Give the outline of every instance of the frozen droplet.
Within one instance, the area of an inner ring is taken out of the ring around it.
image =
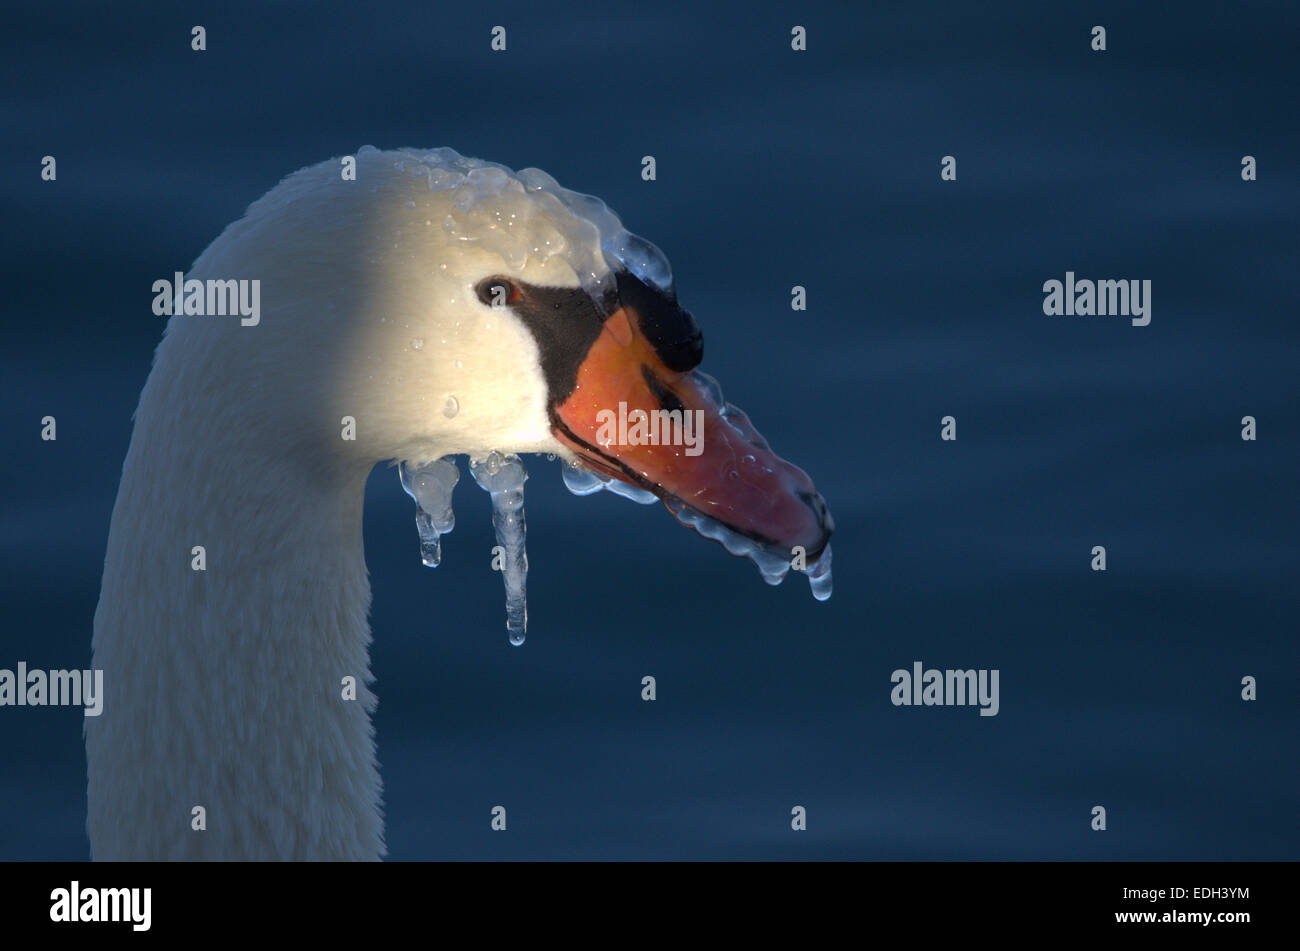
[[[616,479],[610,479],[606,485],[607,490],[615,494],[628,499],[639,504],[650,504],[658,501],[658,497],[651,492]]]
[[[457,414],[459,410],[459,403],[455,396],[448,396],[443,407],[443,415],[447,418],[454,418]]]
[[[544,190],[552,192],[560,187],[556,181],[547,173],[540,169],[529,167],[519,171],[518,178],[527,191],[531,192]]]
[[[674,499],[667,504],[677,519],[705,537],[720,542],[731,554],[749,558],[758,569],[763,580],[770,585],[779,585],[790,571],[790,561],[784,553],[773,550]],[[807,569],[813,596],[818,600],[827,600],[831,595],[831,559],[829,543],[816,563]]]
[[[719,542],[733,555],[747,557],[759,547],[753,539],[734,531],[722,523],[674,499],[669,503],[669,507],[678,520],[692,528],[703,536]]]
[[[475,187],[480,196],[495,194],[504,188],[510,177],[503,168],[491,166],[486,166],[469,171],[467,177],[467,182]]]
[[[421,338],[415,338],[411,340],[410,346],[412,350],[418,351],[423,349],[424,345],[424,340]]]
[[[640,504],[649,504],[658,500],[657,496],[650,492],[617,479],[593,472],[572,463],[562,463],[562,478],[567,489],[574,495],[583,496],[606,490]]]
[[[601,491],[605,488],[605,482],[595,474],[579,467],[567,463],[562,465],[562,477],[565,487],[573,494],[579,496],[585,496]]]
[[[695,370],[692,375],[699,383],[712,404],[722,408],[725,404],[720,384],[714,377],[700,370]]]
[[[660,249],[648,240],[624,230],[620,226],[616,232],[605,237],[602,243],[606,256],[611,257],[642,281],[667,292],[672,289],[673,282],[671,268],[666,257]]]
[[[615,286],[613,273],[625,268],[644,281],[671,293],[672,273],[666,257],[652,243],[626,230],[618,217],[601,199],[564,188],[543,171],[525,168],[516,173],[506,166],[466,157],[449,148],[404,151],[413,173],[426,176],[430,192],[450,194],[450,201],[440,205],[442,227],[457,241],[476,245],[499,256],[509,268],[521,268],[533,258],[542,263],[557,255],[568,264],[600,308],[606,307],[605,291]]]
[[[405,207],[408,209],[415,209],[416,205],[415,200],[407,200],[405,203]]]
[[[460,474],[453,457],[448,456],[423,465],[410,465],[405,462],[399,463],[399,476],[403,489],[416,501],[416,519],[420,542],[422,561],[426,566],[435,567],[440,563],[440,536],[453,530],[455,522],[451,501],[453,491]]]
[[[491,497],[496,538],[501,550],[501,569],[506,592],[507,627],[511,644],[518,646],[524,642],[527,621],[526,600],[526,579],[528,567],[525,544],[526,530],[524,515],[524,484],[528,476],[519,457],[514,454],[503,455],[494,451],[484,459],[471,459],[470,470],[475,480]]]
[[[762,558],[757,557],[753,559],[764,581],[768,584],[773,586],[780,585],[790,570],[790,563],[783,558],[769,553],[764,553]]]
[[[832,596],[832,575],[831,564],[832,558],[831,547],[828,543],[816,563],[808,567],[807,572],[812,594],[818,601],[826,601]]]

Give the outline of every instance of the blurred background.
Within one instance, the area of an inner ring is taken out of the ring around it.
[[[290,171],[361,147],[444,146],[514,167],[540,166],[568,187],[599,196],[671,258],[681,299],[705,328],[705,365],[781,454],[813,475],[836,518],[834,599],[819,605],[798,576],[771,590],[751,567],[678,525],[661,507],[566,493],[555,462],[529,463],[529,642],[508,646],[486,495],[463,477],[441,568],[421,567],[411,502],[387,466],[372,473],[365,506],[379,750],[392,859],[1299,859],[1296,480],[1300,451],[1296,277],[1300,9],[1293,4],[931,3],[664,6],[508,3],[486,5],[346,4],[21,4],[5,12],[0,192],[5,344],[0,349],[1,667],[86,667],[109,522],[134,408],[163,325],[151,312],[153,280],[186,268],[223,228]],[[88,855],[80,709],[0,708],[0,859],[80,859]],[[919,659],[927,666],[1001,669],[1001,712],[891,706],[890,673]],[[1151,279],[1153,321],[1044,317],[1042,282],[1080,277]],[[491,832],[488,809],[507,805],[509,832]],[[1108,571],[1090,571],[1092,545],[1107,546]],[[58,442],[39,440],[44,415],[58,417]],[[940,181],[941,156],[957,157],[958,181]],[[942,416],[958,418],[958,441],[939,440]],[[1258,442],[1240,440],[1242,416],[1258,418]],[[807,807],[807,832],[790,832],[792,806]],[[39,180],[45,154],[58,158],[57,183]],[[1244,675],[1258,677],[1259,700],[1239,699]],[[658,181],[641,181],[641,156],[656,156]],[[488,49],[496,24],[507,27],[508,52]],[[793,25],[807,27],[807,52],[790,50]],[[1240,180],[1245,154],[1257,157],[1259,181]],[[808,311],[790,310],[794,284],[807,287]],[[194,24],[207,28],[207,52],[189,49]],[[658,700],[640,700],[642,676],[657,677]],[[1108,831],[1089,829],[1096,804],[1108,808]],[[1107,51],[1089,49],[1096,24],[1107,27]]]

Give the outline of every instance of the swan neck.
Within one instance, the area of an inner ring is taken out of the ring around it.
[[[110,529],[101,597],[95,619],[93,664],[104,671],[104,711],[86,724],[90,838],[96,859],[374,859],[383,855],[380,790],[370,717],[375,701],[369,687],[369,590],[361,538],[366,467],[291,443],[260,439],[246,427],[260,412],[266,432],[290,431],[267,416],[267,405],[250,405],[252,387],[217,387],[200,375],[180,376],[164,342],[140,403]]]

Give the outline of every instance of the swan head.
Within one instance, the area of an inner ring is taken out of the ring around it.
[[[254,266],[266,274],[296,273],[298,280],[280,303],[313,312],[312,334],[327,341],[330,386],[308,387],[313,404],[325,399],[332,427],[343,415],[356,419],[356,439],[342,449],[367,464],[386,459],[419,464],[448,454],[547,453],[660,498],[681,521],[714,538],[741,539],[786,562],[796,545],[814,562],[826,547],[834,522],[808,475],[775,454],[742,412],[724,401],[717,383],[698,370],[704,351],[700,327],[678,300],[667,259],[653,244],[627,232],[601,200],[564,189],[540,169],[513,170],[445,149],[382,151],[366,147],[355,156],[355,181],[342,176],[337,159],[299,172],[251,207],[245,219],[231,228],[236,238],[263,228]],[[262,295],[269,315],[256,330],[271,339],[277,334],[273,284]]]

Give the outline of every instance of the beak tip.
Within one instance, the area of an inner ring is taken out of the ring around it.
[[[812,512],[817,521],[817,526],[819,538],[816,554],[818,554],[829,544],[829,540],[835,529],[834,520],[824,499],[818,492],[805,490],[798,493],[799,498]]]

